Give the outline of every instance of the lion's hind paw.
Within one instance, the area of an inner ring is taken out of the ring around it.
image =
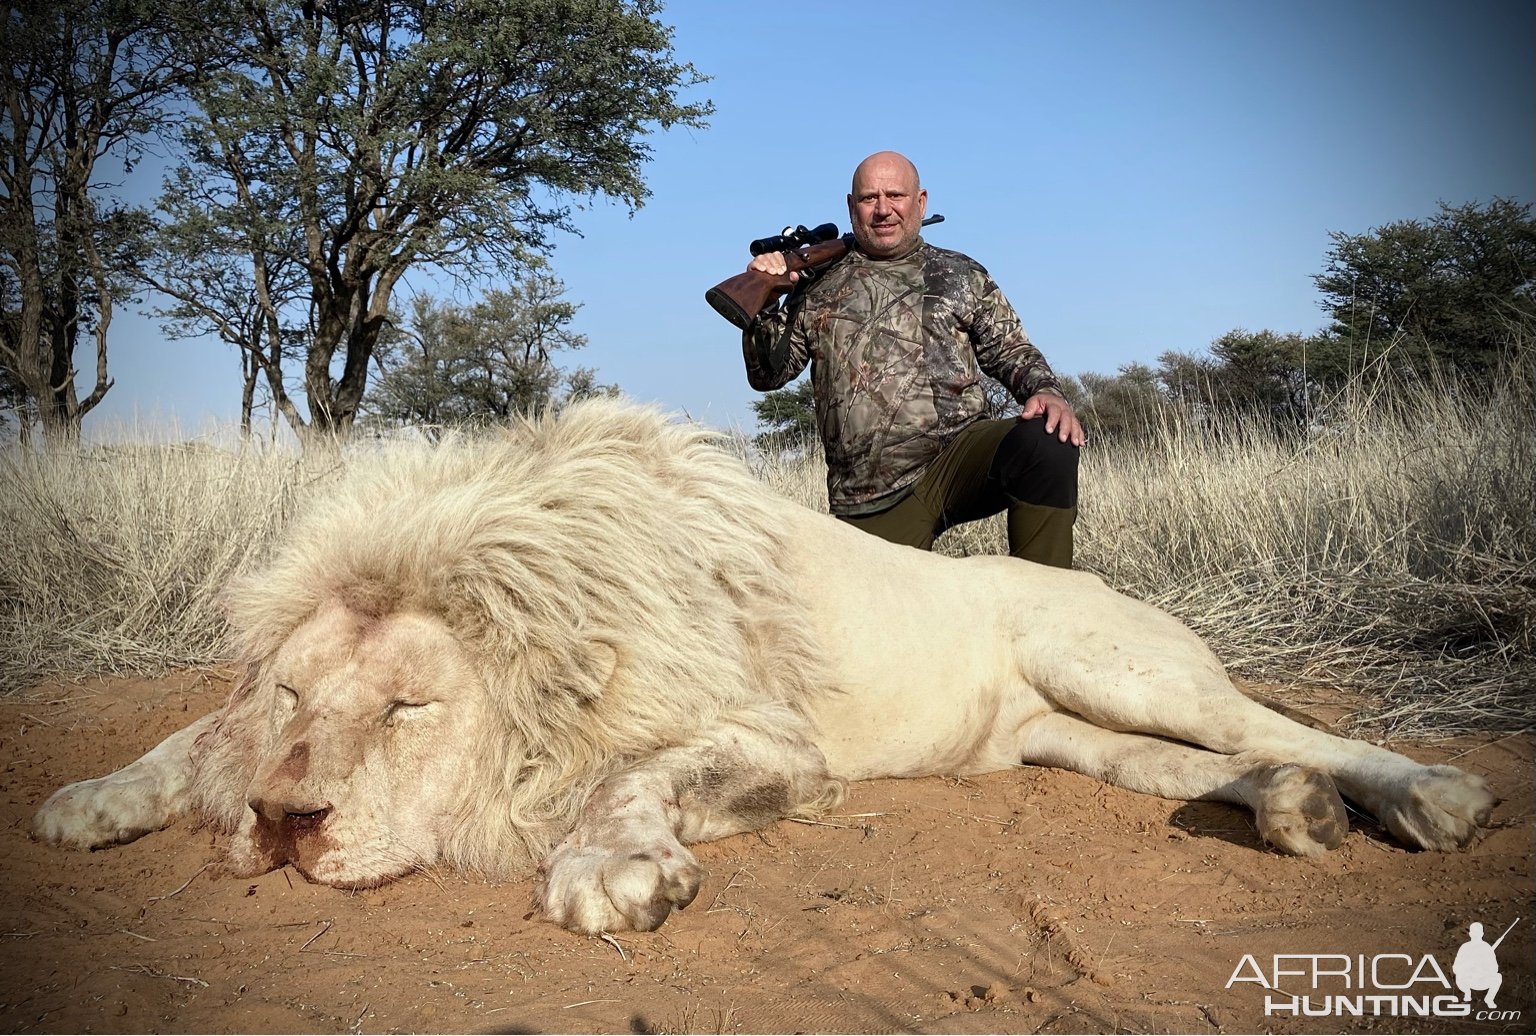
[[[1408,781],[1402,793],[1382,811],[1381,820],[1398,839],[1413,848],[1441,851],[1463,848],[1473,843],[1484,834],[1498,800],[1484,779],[1449,765],[1423,767],[1422,772]]]
[[[547,918],[568,929],[589,934],[625,930],[650,931],[659,927],[674,909],[681,910],[694,900],[705,873],[692,855],[681,843],[626,851],[593,846],[557,848],[542,866],[536,894],[537,906]]]
[[[1332,779],[1319,770],[1292,764],[1266,766],[1253,774],[1259,793],[1255,814],[1261,837],[1276,849],[1292,855],[1318,856],[1340,845],[1348,831],[1348,820],[1345,806]]]

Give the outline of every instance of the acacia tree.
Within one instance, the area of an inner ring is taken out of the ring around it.
[[[656,21],[655,0],[230,0],[235,9],[209,21],[199,39],[203,67],[216,70],[193,87],[199,112],[188,133],[193,181],[222,180],[224,201],[206,200],[205,217],[226,241],[246,240],[243,257],[255,271],[274,248],[272,226],[289,225],[302,237],[293,257],[305,280],[302,306],[285,308],[275,296],[261,303],[267,323],[300,332],[307,418],[292,400],[282,379],[281,354],[252,342],[273,398],[302,440],[348,434],[364,396],[370,363],[388,318],[392,293],[405,272],[420,263],[482,277],[489,270],[509,277],[549,247],[553,231],[572,230],[572,200],[606,195],[636,210],[649,195],[640,172],[651,151],[644,138],[657,127],[704,125],[709,103],[681,103],[678,93],[704,80],[693,67],[673,60],[670,29]]]
[[[1295,332],[1281,334],[1268,330],[1253,332],[1235,328],[1221,336],[1210,345],[1212,361],[1206,370],[1211,402],[1216,408],[1264,415],[1279,428],[1304,428],[1309,420],[1309,392],[1312,382],[1309,376],[1308,352],[1315,354],[1319,351],[1314,340]],[[1166,385],[1176,375],[1169,370],[1163,379]]]
[[[1422,370],[1432,364],[1445,364],[1482,374],[1494,368],[1511,345],[1513,328],[1529,328],[1536,320],[1536,222],[1530,205],[1497,198],[1488,204],[1441,205],[1438,213],[1427,221],[1401,220],[1358,235],[1334,232],[1325,270],[1314,277],[1333,319],[1332,336],[1351,359],[1342,364],[1357,369],[1392,346],[1411,370]]]
[[[563,297],[564,285],[556,278],[537,269],[509,288],[488,292],[481,301],[469,306],[444,303],[423,294],[413,297],[411,319],[394,333],[385,336],[375,357],[379,372],[365,396],[365,410],[384,424],[419,426],[432,435],[442,428],[558,409],[578,399],[616,393],[616,388],[599,384],[590,368],[561,369],[554,354],[584,348],[587,339],[569,327],[579,307]]]
[[[172,338],[199,338],[211,333],[239,350],[242,380],[241,401],[241,432],[249,436],[259,393],[265,388],[266,398],[294,429],[306,425],[288,383],[284,360],[305,355],[310,336],[307,300],[308,279],[302,260],[305,250],[304,230],[289,218],[290,200],[270,185],[243,179],[203,178],[184,165],[167,178],[158,208],[165,218],[156,230],[141,274],[145,282],[171,301],[155,310]],[[196,131],[187,133],[188,152],[203,166],[217,161],[217,145]]]
[[[108,332],[116,305],[128,288],[126,278],[140,260],[148,216],[141,210],[107,201],[99,173],[106,159],[121,161],[126,172],[141,155],[147,136],[169,121],[168,101],[184,75],[168,27],[179,5],[137,0],[19,0],[5,4],[0,20],[0,49],[6,68],[0,135],[0,350],[0,362],[22,403],[24,430],[34,414],[48,441],[78,437],[82,419],[111,389],[107,359]],[[94,337],[95,386],[81,399],[76,386],[75,350],[83,332]]]

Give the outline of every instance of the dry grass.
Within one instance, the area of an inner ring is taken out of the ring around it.
[[[1234,670],[1261,679],[1306,681],[1363,688],[1379,703],[1372,718],[1389,730],[1517,728],[1529,722],[1536,680],[1536,525],[1531,504],[1536,488],[1536,405],[1529,378],[1515,378],[1480,392],[1422,385],[1367,399],[1356,385],[1331,430],[1293,444],[1248,426],[1227,425],[1211,435],[1178,421],[1166,428],[1157,448],[1133,457],[1094,456],[1085,477],[1092,497],[1084,526],[1084,562],[1114,585],[1176,613],[1210,641]]]
[[[9,561],[0,571],[0,685],[9,692],[49,675],[150,672],[217,661],[223,657],[223,622],[217,607],[220,589],[233,574],[266,552],[320,466],[279,450],[232,450],[196,443],[96,446],[39,454],[15,448],[0,456],[0,547]]]
[[[1371,395],[1358,385],[1339,403],[1328,430],[1297,443],[1250,422],[1228,421],[1209,428],[1188,417],[1166,416],[1146,447],[1092,446],[1084,454],[1077,562],[1121,589],[1175,613],[1208,639],[1235,672],[1254,679],[1359,687],[1376,706],[1364,719],[1395,733],[1523,728],[1529,723],[1536,685],[1536,392],[1529,369],[1488,388],[1416,385]],[[10,562],[0,571],[0,678],[10,692],[54,674],[139,673],[223,660],[218,591],[233,573],[261,558],[307,493],[336,469],[335,459],[301,459],[278,449],[231,449],[186,444],[92,447],[42,456],[14,449],[0,458],[0,545]],[[812,507],[825,508],[824,469],[814,460],[758,465],[765,482]],[[1000,519],[957,529],[939,543],[951,555],[1004,551]]]

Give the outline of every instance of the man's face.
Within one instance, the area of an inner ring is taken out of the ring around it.
[[[926,211],[926,191],[919,188],[916,172],[910,165],[895,157],[876,156],[860,166],[854,177],[853,192],[848,198],[849,215],[856,239],[862,251],[875,258],[894,258],[909,251],[918,238]]]

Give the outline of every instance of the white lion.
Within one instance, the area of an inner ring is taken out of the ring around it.
[[[959,560],[892,545],[772,494],[700,429],[606,400],[572,407],[561,419],[524,424],[498,442],[390,449],[357,468],[292,527],[272,564],[231,589],[228,606],[243,669],[227,704],[114,774],[61,788],[38,811],[35,831],[50,843],[93,848],[129,841],[188,814],[227,833],[227,869],[244,876],[291,864],[312,882],[368,888],[434,863],[503,878],[538,869],[537,903],[548,918],[575,931],[653,929],[695,897],[703,873],[686,846],[834,806],[849,779],[991,772],[1023,763],[1064,767],[1151,795],[1239,803],[1253,809],[1261,836],[1284,852],[1311,855],[1339,845],[1348,827],[1340,790],[1412,847],[1442,850],[1468,845],[1486,825],[1495,801],[1483,779],[1301,726],[1238,694],[1209,650],[1174,618],[1110,590],[1096,577],[995,556]]]

